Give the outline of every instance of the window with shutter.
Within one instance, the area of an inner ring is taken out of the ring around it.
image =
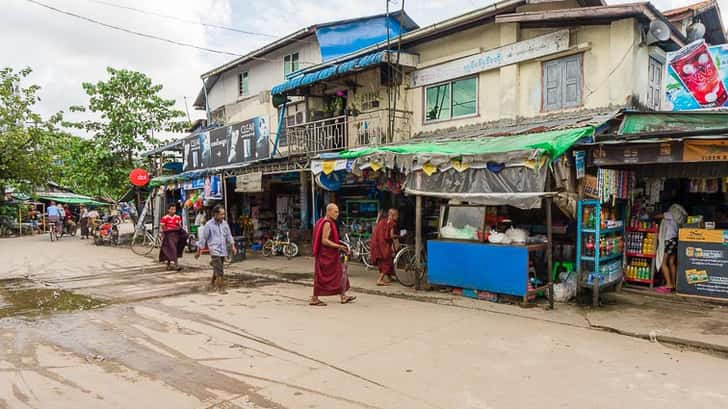
[[[659,110],[661,106],[662,80],[663,64],[651,57],[649,60],[648,82],[647,107],[655,110]]]
[[[582,105],[582,67],[580,54],[546,62],[543,65],[543,107],[544,111],[551,111],[569,108],[577,107]]]

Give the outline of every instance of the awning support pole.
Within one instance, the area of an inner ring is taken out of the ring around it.
[[[415,260],[417,268],[415,275],[416,284],[415,288],[419,290],[421,287],[419,269],[421,265],[422,239],[422,196],[418,195],[414,197],[416,201],[415,216]]]
[[[230,216],[228,212],[228,202],[227,185],[227,181],[223,172],[222,174],[221,172],[220,177],[222,181],[223,189],[223,198],[225,214],[226,219],[227,217],[228,223],[233,222],[235,222],[229,219]]]
[[[311,210],[311,223],[313,227],[318,219],[316,219],[317,215],[316,205],[315,190],[315,176],[313,172],[311,172],[311,197],[312,201]]]
[[[549,196],[545,199],[546,211],[547,239],[548,240],[547,247],[547,270],[549,286],[548,291],[549,306],[552,310],[554,308],[553,279],[553,264],[552,219],[552,206],[553,198]]]

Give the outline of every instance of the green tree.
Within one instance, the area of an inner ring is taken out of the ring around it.
[[[106,187],[108,194],[115,195],[123,193],[128,186],[127,176],[130,170],[139,165],[138,157],[140,153],[160,144],[156,136],[161,132],[179,132],[188,127],[188,122],[179,120],[185,116],[183,112],[173,108],[176,101],[163,98],[159,95],[163,86],[152,82],[151,78],[142,73],[123,69],[118,70],[110,67],[107,70],[109,77],[107,81],[100,81],[96,84],[86,83],[81,84],[89,97],[88,107],[73,106],[70,111],[94,113],[94,119],[73,123],[72,126],[86,131],[93,135],[93,147],[79,142],[77,147],[85,152],[87,159],[87,165],[93,169],[92,177],[96,183]]]
[[[25,86],[23,83],[33,70],[27,68],[17,71],[7,67],[0,70],[0,194],[8,184],[23,187],[28,190],[47,181],[53,171],[54,157],[59,145],[57,125],[61,119],[60,113],[47,120],[43,120],[40,115],[34,112],[33,108],[39,101],[38,92],[40,87],[36,85]]]

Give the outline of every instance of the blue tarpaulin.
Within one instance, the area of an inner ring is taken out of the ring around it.
[[[386,41],[388,32],[387,25],[389,25],[389,38],[394,38],[408,31],[411,27],[409,23],[402,24],[396,16],[375,16],[370,18],[357,19],[349,22],[324,26],[317,28],[316,33],[320,48],[323,62],[340,57],[381,42]]]
[[[323,81],[336,76],[382,63],[387,52],[389,51],[379,51],[344,62],[326,67],[319,70],[299,75],[281,84],[274,86],[270,92],[274,95],[284,94],[287,91],[312,84],[318,82]]]

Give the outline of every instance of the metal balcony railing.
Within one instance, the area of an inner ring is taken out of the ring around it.
[[[349,118],[352,135],[351,143],[357,146],[389,144],[406,140],[411,137],[411,128],[412,112],[408,111],[380,109],[375,111],[366,112]]]
[[[285,144],[288,148],[289,154],[308,154],[310,155],[325,152],[342,150],[347,148],[348,132],[348,117],[344,115],[336,117],[290,126],[285,128]]]

